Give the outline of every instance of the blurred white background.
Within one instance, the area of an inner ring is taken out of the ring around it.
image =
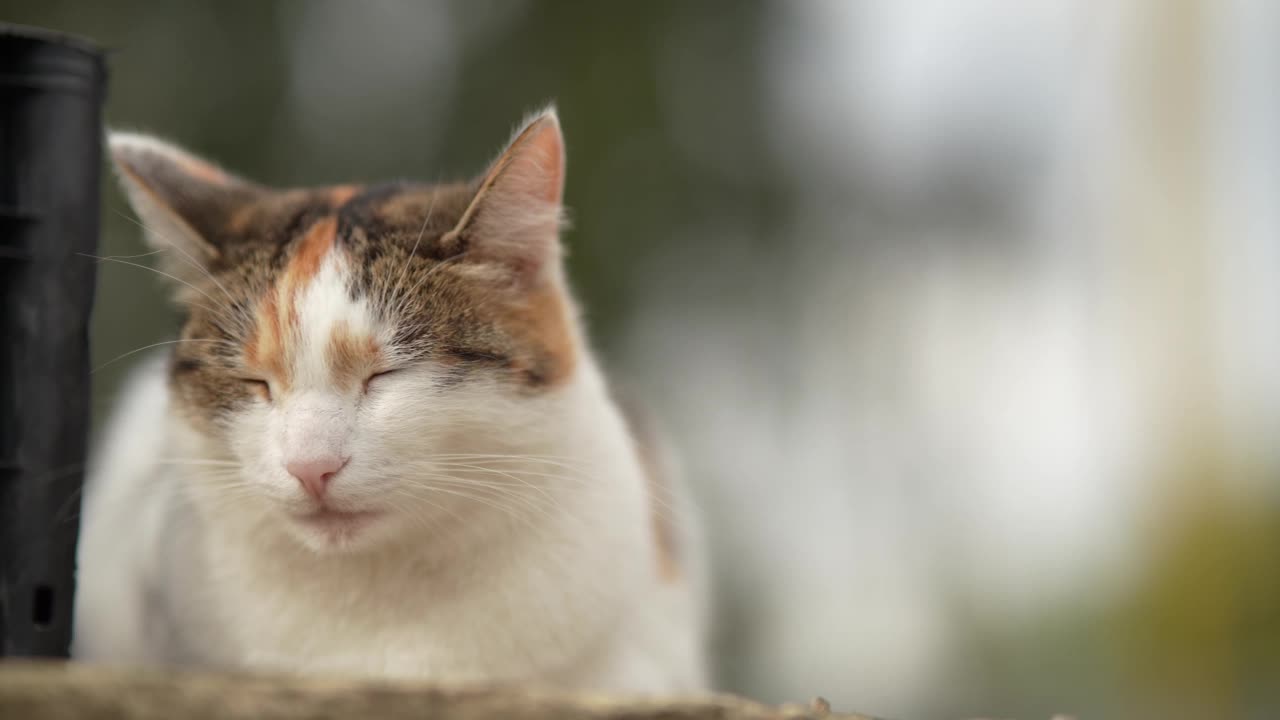
[[[166,134],[249,175],[282,185],[409,176],[431,181],[476,171],[524,111],[556,97],[569,140],[570,267],[598,344],[620,376],[645,393],[673,431],[710,526],[717,562],[717,650],[721,687],[775,701],[827,696],[836,707],[901,718],[1021,717],[1270,718],[1280,713],[1280,209],[1280,5],[1248,0],[1073,2],[982,0],[707,2],[117,2],[9,0],[2,18],[82,33],[114,48],[110,123]],[[103,362],[174,332],[159,289],[124,267],[102,269],[94,350]],[[104,254],[140,251],[122,199],[109,191]],[[99,409],[108,405],[125,362],[97,374]]]

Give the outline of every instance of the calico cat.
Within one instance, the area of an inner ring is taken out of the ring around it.
[[[565,159],[559,120],[549,109],[530,118],[479,180],[442,185],[394,184],[278,190],[256,185],[153,137],[116,133],[108,139],[117,173],[174,288],[186,321],[170,352],[137,370],[106,432],[85,492],[73,654],[84,660],[489,682],[519,682],[642,692],[692,691],[704,686],[702,572],[696,533],[674,518],[690,519],[664,458],[620,410],[585,339],[562,269],[560,240]]]

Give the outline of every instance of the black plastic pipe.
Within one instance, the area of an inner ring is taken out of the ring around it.
[[[95,285],[95,263],[83,255],[96,253],[99,228],[99,185],[106,70],[102,53],[90,43],[39,29],[0,25],[0,656],[67,656],[70,641],[81,484],[86,452],[90,406],[88,327]]]

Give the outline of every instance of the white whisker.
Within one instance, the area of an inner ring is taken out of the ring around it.
[[[94,374],[106,367],[114,363],[140,352],[157,347],[189,342],[196,343],[223,343],[234,347],[234,343],[225,340],[217,339],[179,339],[154,343],[124,353],[98,366],[91,370],[90,374]]]

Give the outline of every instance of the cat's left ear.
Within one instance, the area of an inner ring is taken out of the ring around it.
[[[547,108],[524,123],[508,145],[478,182],[474,196],[457,225],[441,241],[445,243],[456,243],[472,262],[495,262],[515,271],[522,280],[533,281],[558,276],[560,249],[559,237],[564,215],[562,201],[565,173],[564,141],[555,108]]]
[[[228,228],[236,211],[260,198],[266,190],[172,144],[154,137],[133,133],[111,132],[108,137],[110,152],[120,181],[144,228],[147,242],[153,249],[166,251],[160,260],[167,273],[185,282],[200,278],[208,266],[220,258],[230,235]]]

